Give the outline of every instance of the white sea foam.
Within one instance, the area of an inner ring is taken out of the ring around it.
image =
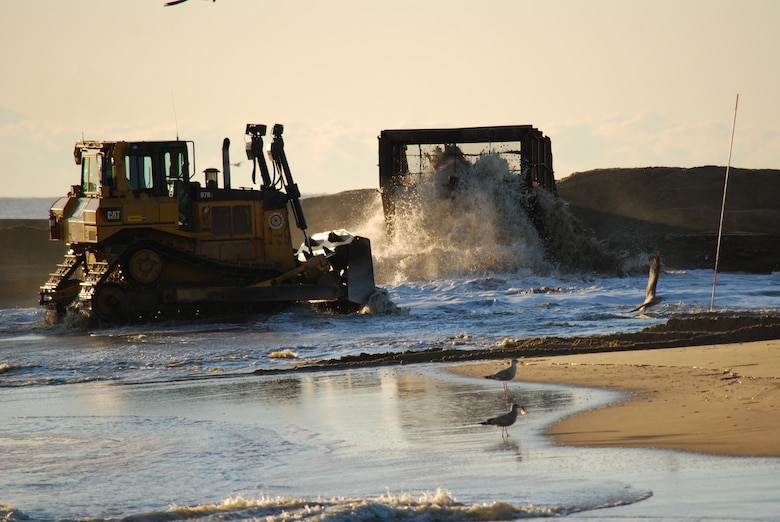
[[[360,314],[404,314],[409,313],[409,308],[400,307],[390,299],[388,290],[384,288],[377,288],[375,292],[370,296],[368,300],[359,311]]]
[[[186,507],[174,506],[167,512],[155,514],[144,514],[143,518],[157,520],[181,519],[218,520],[230,519],[241,520],[261,518],[268,522],[295,520],[319,522],[402,520],[413,522],[447,521],[506,520],[521,518],[558,516],[578,511],[572,507],[516,506],[510,503],[497,501],[488,503],[466,504],[458,502],[450,492],[439,489],[432,493],[426,492],[415,496],[409,493],[393,494],[389,492],[379,497],[359,498],[337,498],[308,500],[286,498],[264,499],[229,498],[218,504]],[[627,495],[613,505],[642,500],[642,494]]]
[[[540,187],[528,192],[518,177],[510,172],[506,161],[497,154],[482,155],[474,164],[453,159],[436,164],[436,169],[416,179],[414,185],[406,189],[406,196],[397,200],[394,237],[374,243],[379,279],[397,284],[404,281],[429,280],[497,272],[520,274],[551,274],[561,267],[565,270],[617,270],[619,260],[603,250],[593,236],[580,225],[569,211],[566,203]],[[527,211],[536,209],[536,202],[541,212],[542,229],[536,229]]]

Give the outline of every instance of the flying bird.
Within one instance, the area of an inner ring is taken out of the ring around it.
[[[515,423],[519,412],[520,415],[525,415],[526,411],[524,407],[516,404],[512,404],[509,412],[499,416],[492,418],[480,423],[482,425],[492,425],[502,427],[502,439],[506,440],[509,436],[507,427]]]
[[[503,381],[504,392],[505,398],[507,395],[507,381],[511,380],[515,377],[517,369],[518,360],[516,358],[512,358],[510,366],[495,373],[491,375],[486,376],[485,378]]]
[[[656,288],[661,266],[661,259],[660,252],[656,251],[650,266],[649,275],[646,291],[645,301],[641,304],[634,308],[631,312],[636,312],[643,313],[646,309],[659,303],[664,299],[656,295]]]
[[[172,6],[186,2],[188,0],[172,0],[167,2],[163,5],[168,6]],[[213,0],[211,1],[215,2],[215,0]]]

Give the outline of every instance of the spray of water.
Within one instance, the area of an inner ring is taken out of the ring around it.
[[[370,296],[368,300],[358,312],[360,314],[372,314],[399,315],[408,314],[411,309],[404,307],[400,307],[395,304],[390,297],[389,292],[385,289],[381,288],[377,288],[375,292]]]
[[[540,187],[528,192],[519,177],[510,172],[507,162],[497,154],[486,154],[472,164],[457,154],[443,154],[431,162],[434,170],[421,176],[405,188],[405,196],[397,199],[394,237],[388,237],[376,226],[367,227],[383,239],[373,242],[377,279],[394,283],[413,280],[428,280],[494,273],[550,273],[561,270],[570,271],[613,270],[617,265],[615,257],[604,250],[598,241],[570,214],[567,204]],[[533,207],[534,197],[541,208],[543,230],[537,230],[526,210]]]

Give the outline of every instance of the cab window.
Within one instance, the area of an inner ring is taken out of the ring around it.
[[[154,188],[153,165],[152,157],[145,155],[131,155],[125,157],[125,163],[126,175],[128,182],[128,189],[135,191],[140,191]]]
[[[174,188],[177,181],[182,181],[185,179],[186,165],[185,156],[182,152],[174,151],[166,151],[164,154],[164,169],[167,186],[168,195],[172,197],[174,193]]]
[[[82,188],[85,193],[97,193],[100,186],[102,161],[102,155],[96,156],[84,156],[82,159]]]

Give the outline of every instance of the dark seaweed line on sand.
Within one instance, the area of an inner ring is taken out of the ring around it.
[[[780,316],[736,316],[677,319],[671,319],[665,323],[651,327],[635,333],[621,333],[582,337],[549,337],[508,340],[497,348],[468,350],[433,347],[425,350],[355,355],[303,364],[290,368],[254,370],[253,374],[272,374],[305,372],[422,363],[449,362],[501,359],[515,357],[546,357],[550,356],[683,347],[771,340],[780,338]]]

